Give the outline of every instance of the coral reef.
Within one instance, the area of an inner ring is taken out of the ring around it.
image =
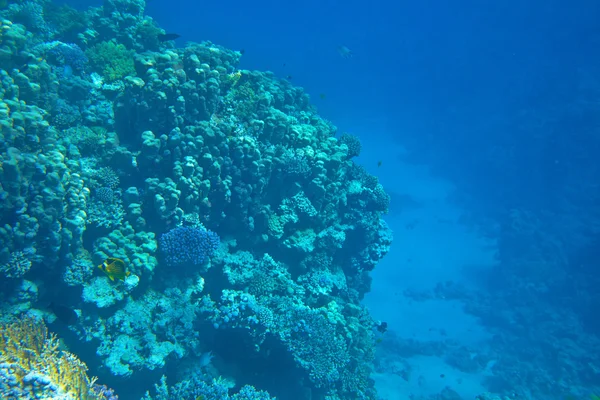
[[[267,73],[237,69],[241,54],[208,42],[190,43],[181,49],[158,39],[163,32],[144,12],[145,1],[108,0],[83,12],[37,0],[23,2],[10,1],[8,9],[1,11],[0,72],[0,271],[9,287],[4,313],[14,315],[31,306],[51,321],[55,318],[43,305],[57,300],[61,291],[78,311],[79,320],[67,327],[85,353],[94,355],[114,388],[124,388],[125,379],[143,379],[165,373],[176,363],[197,363],[203,374],[171,377],[167,393],[178,393],[194,381],[195,396],[241,399],[294,398],[333,399],[351,398],[376,399],[370,375],[374,353],[373,320],[359,302],[370,288],[370,272],[391,246],[391,232],[383,218],[390,200],[377,179],[353,163],[361,148],[358,138],[346,135],[336,139],[336,127],[319,117],[304,90]],[[124,261],[125,279],[112,281],[95,267],[112,257]],[[262,379],[281,370],[271,359],[286,364],[287,374],[278,380]],[[232,336],[240,345],[234,357],[224,341]],[[150,387],[126,388],[139,398]],[[250,359],[260,364],[261,374],[256,375]],[[36,275],[35,285],[25,278]]]

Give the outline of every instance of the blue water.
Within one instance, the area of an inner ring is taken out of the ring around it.
[[[207,39],[234,49],[245,49],[242,68],[270,70],[281,76],[292,75],[294,84],[307,88],[322,114],[344,130],[359,136],[365,147],[359,161],[378,177],[393,197],[388,221],[396,237],[391,251],[374,272],[372,293],[364,300],[377,319],[387,321],[390,328],[383,341],[375,380],[382,399],[427,398],[473,398],[484,391],[501,392],[516,398],[539,399],[587,398],[600,383],[597,350],[599,332],[594,310],[598,305],[596,259],[589,258],[598,240],[599,168],[597,160],[600,132],[600,26],[597,22],[600,5],[592,1],[458,2],[333,1],[208,3],[199,7],[185,0],[153,1],[147,9],[167,31],[181,33],[179,41]],[[510,242],[511,210],[528,210],[535,231]],[[336,49],[342,44],[354,52],[352,59],[341,58]]]
[[[377,320],[388,323],[387,332],[378,335],[378,352],[373,375],[380,399],[472,399],[487,391],[515,399],[589,399],[600,390],[600,291],[600,160],[600,3],[592,1],[417,1],[236,1],[148,0],[146,10],[167,32],[182,35],[175,43],[208,41],[243,52],[241,69],[268,71],[306,89],[321,115],[343,131],[360,137],[363,149],[357,161],[378,178],[391,196],[390,211],[385,218],[395,235],[392,249],[373,272],[372,290],[363,301]],[[352,58],[341,56],[340,45],[352,51]]]

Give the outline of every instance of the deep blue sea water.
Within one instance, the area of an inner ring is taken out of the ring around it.
[[[599,305],[597,287],[585,285],[580,279],[598,282],[597,260],[587,258],[598,241],[598,152],[600,140],[600,32],[598,3],[589,1],[423,2],[371,1],[234,2],[196,5],[187,0],[152,1],[147,9],[168,31],[182,34],[180,41],[206,39],[237,49],[245,49],[241,67],[271,70],[308,90],[322,114],[344,130],[359,135],[365,148],[359,162],[378,177],[393,196],[388,221],[396,237],[391,252],[374,271],[372,293],[364,300],[377,318],[388,322],[395,343],[383,348],[376,382],[383,399],[454,398],[450,393],[434,397],[448,387],[466,400],[485,390],[512,393],[516,399],[566,398],[570,389],[576,398],[586,398],[600,382],[600,374],[588,371],[589,364],[596,365],[586,338],[599,334],[594,308]],[[538,227],[513,241],[511,213],[527,209]],[[344,44],[355,54],[351,59],[342,58],[335,49]],[[522,254],[541,252],[531,260]],[[539,379],[553,381],[549,384],[534,383]],[[433,351],[436,342],[444,349]]]
[[[372,273],[372,289],[363,301],[377,320],[388,323],[387,332],[380,334],[374,379],[381,399],[472,399],[486,391],[503,395],[502,399],[589,399],[600,390],[600,270],[600,23],[600,3],[591,1],[420,1],[234,1],[148,0],[146,10],[167,32],[180,34],[177,45],[204,40],[243,52],[240,68],[272,72],[306,89],[321,115],[343,131],[359,136],[363,149],[358,162],[379,179],[391,196],[390,211],[385,218],[395,235],[391,250]],[[353,53],[349,58],[339,53],[342,45]]]

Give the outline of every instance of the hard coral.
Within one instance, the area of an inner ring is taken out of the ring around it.
[[[70,66],[74,71],[79,72],[83,71],[88,61],[88,60],[85,54],[77,44],[57,42],[52,42],[52,46],[46,54],[53,59],[54,63],[63,66]]]
[[[12,278],[20,278],[28,272],[32,265],[31,261],[26,253],[21,251],[12,252],[7,263],[0,265],[0,271],[5,277]]]
[[[95,175],[96,177],[101,183],[104,186],[111,189],[116,189],[119,184],[119,177],[115,171],[110,167],[104,167],[99,169]]]
[[[108,42],[102,42],[92,47],[85,52],[93,66],[101,71],[103,76],[109,81],[113,81],[121,79],[129,75],[135,75],[133,52],[129,50],[122,44],[118,44],[113,41]]]
[[[208,257],[212,256],[218,248],[220,244],[220,240],[217,234],[202,227],[178,227],[166,233],[160,238],[159,245],[166,262],[170,266],[178,266],[186,264],[193,265],[200,265],[204,263]]]
[[[0,397],[8,399],[42,398],[49,399],[54,398],[92,400],[106,400],[107,396],[93,390],[95,379],[87,376],[87,366],[74,355],[68,352],[58,350],[58,339],[53,335],[49,335],[46,326],[42,321],[29,317],[24,317],[13,322],[0,324]]]
[[[348,148],[348,158],[359,156],[361,151],[362,147],[361,143],[358,137],[348,134],[344,134],[339,139],[340,143],[345,144]]]

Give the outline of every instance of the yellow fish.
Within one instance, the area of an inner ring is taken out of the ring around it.
[[[125,264],[123,260],[116,258],[112,258],[108,257],[102,264],[98,265],[98,268],[102,271],[113,281],[116,279],[119,280],[123,280],[130,275],[130,272],[126,271]]]

